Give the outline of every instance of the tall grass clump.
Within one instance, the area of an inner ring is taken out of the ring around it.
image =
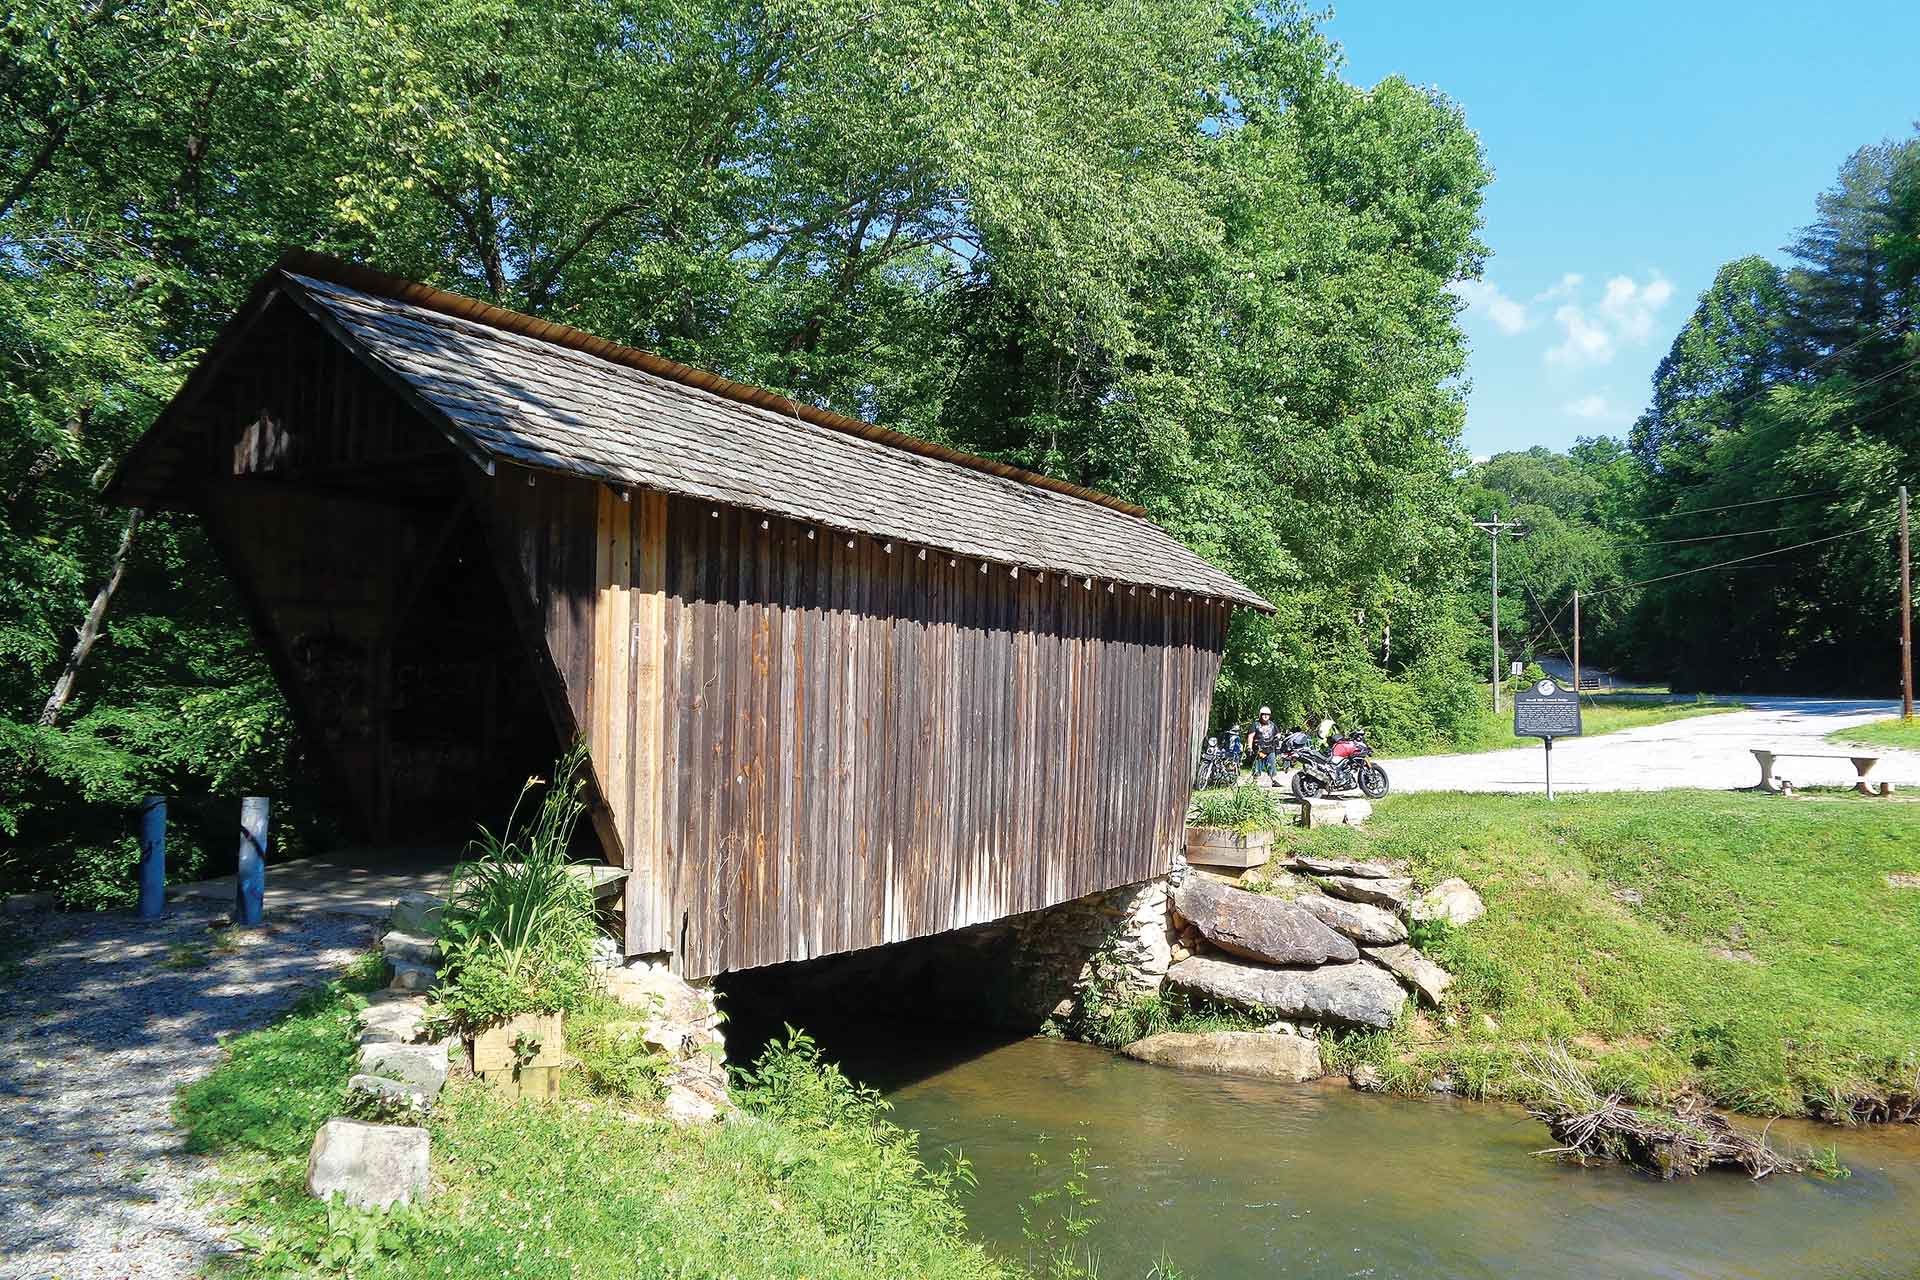
[[[568,851],[573,832],[585,811],[582,745],[576,744],[557,761],[551,783],[529,778],[499,834],[483,828],[468,849],[473,856],[456,869],[451,899],[443,915],[440,943],[444,959],[439,1002],[447,1017],[459,1027],[480,1027],[524,1013],[563,1011],[578,1007],[589,995],[591,947],[595,930],[593,893],[586,881],[568,872]],[[536,810],[523,820],[522,810],[538,794]]]
[[[1194,796],[1192,804],[1192,821],[1199,826],[1233,829],[1244,834],[1273,828],[1277,823],[1278,817],[1269,792],[1254,785],[1244,784],[1233,787],[1199,792]]]

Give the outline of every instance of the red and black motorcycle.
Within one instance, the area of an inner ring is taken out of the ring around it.
[[[1370,799],[1378,800],[1389,793],[1388,773],[1373,759],[1374,753],[1360,729],[1350,734],[1333,737],[1326,752],[1316,749],[1305,731],[1296,731],[1283,741],[1282,752],[1295,767],[1291,786],[1295,796],[1302,800],[1310,800],[1326,794],[1357,790]]]

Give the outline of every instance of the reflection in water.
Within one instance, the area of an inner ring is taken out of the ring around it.
[[[1776,1125],[1780,1142],[1836,1142],[1851,1179],[1778,1178],[1754,1187],[1737,1174],[1666,1184],[1621,1169],[1572,1169],[1531,1157],[1546,1141],[1544,1130],[1516,1110],[1474,1103],[1382,1099],[1327,1085],[1297,1086],[1184,1073],[1139,1064],[1087,1046],[1035,1039],[965,1055],[938,1044],[920,1053],[893,1040],[884,1064],[849,1059],[849,1070],[887,1090],[901,1124],[919,1130],[930,1158],[946,1147],[962,1149],[980,1177],[967,1209],[975,1233],[1017,1255],[1021,1250],[1019,1202],[1041,1185],[1028,1156],[1037,1149],[1061,1166],[1075,1136],[1089,1143],[1099,1224],[1091,1237],[1106,1276],[1138,1277],[1163,1253],[1188,1276],[1581,1277],[1904,1280],[1920,1275],[1920,1131],[1847,1131]]]

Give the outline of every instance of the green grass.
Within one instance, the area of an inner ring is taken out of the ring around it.
[[[1519,1061],[1528,1045],[1565,1041],[1601,1085],[1656,1103],[1691,1087],[1723,1107],[1759,1114],[1832,1114],[1848,1102],[1920,1090],[1920,894],[1888,886],[1887,872],[1920,870],[1920,806],[1865,799],[1670,792],[1643,795],[1475,796],[1440,794],[1389,797],[1365,828],[1289,829],[1282,843],[1311,852],[1405,859],[1423,884],[1462,875],[1484,895],[1489,914],[1470,927],[1418,926],[1415,941],[1457,976],[1442,1012],[1351,1049],[1412,1088],[1446,1072],[1470,1095],[1525,1097]],[[1752,954],[1756,962],[1715,957],[1715,949]]]
[[[1827,742],[1844,745],[1862,745],[1913,750],[1920,750],[1920,718],[1905,720],[1896,717],[1834,731],[1826,735]]]
[[[303,1191],[304,1166],[313,1135],[341,1106],[354,1057],[353,1010],[376,979],[367,969],[310,1000],[276,1025],[233,1041],[228,1062],[183,1091],[177,1108],[193,1149],[214,1155],[220,1171],[209,1190],[248,1247],[218,1273],[237,1276],[470,1277],[814,1277],[920,1276],[983,1280],[1015,1274],[966,1238],[954,1190],[968,1175],[964,1166],[932,1171],[918,1159],[914,1140],[809,1060],[787,1061],[760,1115],[740,1123],[681,1130],[659,1118],[649,1102],[589,1097],[582,1081],[562,1101],[505,1103],[481,1084],[452,1082],[431,1119],[435,1194],[426,1211],[371,1215],[322,1206]]]
[[[1582,703],[1582,736],[1591,736],[1742,709],[1742,704],[1699,697],[1691,700],[1653,701],[1604,695],[1588,695]],[[1470,741],[1455,744],[1444,749],[1453,753],[1475,753],[1524,746],[1539,746],[1539,738],[1517,736],[1512,733],[1512,713],[1510,705],[1497,715],[1487,707],[1478,735]]]

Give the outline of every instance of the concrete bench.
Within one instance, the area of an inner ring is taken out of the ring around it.
[[[1761,771],[1759,789],[1772,793],[1779,793],[1787,784],[1773,777],[1775,760],[1796,758],[1843,759],[1850,761],[1856,770],[1857,778],[1854,788],[1860,795],[1892,795],[1892,784],[1879,782],[1877,792],[1868,781],[1868,776],[1881,757],[1870,755],[1853,755],[1841,753],[1790,753],[1756,749],[1751,749]]]

